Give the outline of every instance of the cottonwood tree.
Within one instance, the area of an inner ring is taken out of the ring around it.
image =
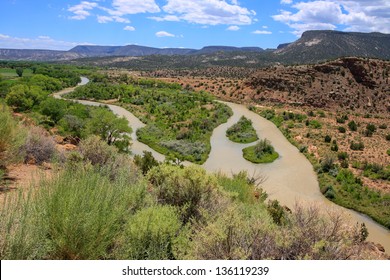
[[[120,150],[126,151],[126,147],[128,147],[130,142],[129,139],[130,139],[129,135],[132,131],[131,127],[129,126],[128,121],[124,118],[120,118],[116,117],[113,113],[104,108],[99,108],[92,111],[91,114],[91,118],[87,125],[87,130],[91,133],[100,136],[107,144],[112,145],[120,146]]]

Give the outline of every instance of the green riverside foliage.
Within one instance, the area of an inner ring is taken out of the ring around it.
[[[252,121],[243,116],[242,116],[238,122],[232,126],[226,131],[226,135],[231,141],[239,143],[250,143],[255,141],[258,140],[258,137],[255,130],[252,125]]]
[[[332,197],[327,197],[336,203],[347,208],[353,209],[366,214],[373,218],[374,220],[388,228],[390,228],[390,208],[382,206],[390,204],[390,195],[381,193],[363,186],[361,180],[353,175],[351,171],[344,169],[342,169],[337,172],[336,178],[328,173],[319,174],[320,187],[326,192],[330,186],[333,193]],[[326,188],[322,187],[324,186],[329,186]]]
[[[9,109],[5,104],[0,102],[0,169],[4,168],[7,164],[21,160],[21,155],[19,152],[20,147],[24,144],[25,140],[25,134],[23,129],[19,126],[18,122],[14,120]]]
[[[163,165],[152,168],[147,175],[148,185],[130,162],[123,161],[119,167],[109,161],[117,161],[123,156],[113,151],[111,159],[94,165],[88,160],[78,160],[76,155],[70,156],[64,170],[48,179],[40,180],[37,188],[31,188],[32,192],[9,195],[0,206],[0,259],[270,259],[328,259],[365,258],[365,251],[361,249],[367,234],[363,227],[352,228],[343,224],[341,217],[329,215],[324,219],[315,208],[304,209],[299,206],[291,212],[275,202],[265,205],[264,198],[258,198],[253,182],[244,172],[229,178],[221,174],[216,176],[207,174],[202,168],[195,166],[181,168],[177,166]],[[101,141],[107,150],[111,147]],[[104,172],[106,166],[110,166],[108,172]]]
[[[276,152],[268,139],[264,139],[259,141],[256,145],[248,147],[243,149],[243,156],[245,159],[254,163],[270,163],[277,159],[280,155]]]
[[[360,179],[356,177],[349,171],[344,169],[348,164],[346,154],[340,153],[339,158],[342,169],[335,162],[335,158],[331,157],[325,157],[319,161],[310,156],[308,152],[304,151],[305,156],[309,159],[316,169],[317,173],[321,192],[329,199],[338,204],[344,207],[352,209],[368,215],[376,221],[386,227],[390,229],[390,214],[388,206],[390,202],[390,195],[369,189],[363,185]],[[284,129],[283,124],[285,113],[282,115],[278,114],[273,110],[269,110],[260,111],[260,115],[272,121],[283,133],[286,137],[293,145],[298,146]],[[382,171],[374,167],[374,171],[369,167],[364,171],[366,176],[379,178],[385,180],[388,178],[388,168]],[[364,150],[364,144],[362,141],[356,142],[352,141],[349,146],[353,150]],[[347,124],[350,130],[355,132],[358,128],[356,122],[352,120]],[[331,148],[336,151],[337,144],[333,144]],[[309,112],[309,117],[314,117],[313,113]],[[374,130],[371,125],[369,129]],[[341,118],[346,121],[346,117]],[[308,121],[307,125],[312,125]]]
[[[104,259],[112,257],[111,252],[118,234],[122,230],[126,220],[136,208],[145,195],[145,184],[129,185],[126,180],[122,180],[123,176],[118,176],[116,180],[112,181],[89,168],[80,165],[76,168],[60,173],[50,180],[42,180],[38,192],[32,196],[20,197],[18,201],[10,201],[1,211],[2,219],[1,223],[2,239],[0,245],[0,255],[2,259]],[[10,212],[16,203],[19,207],[18,211]],[[14,223],[17,219],[21,223]]]
[[[174,259],[173,246],[177,239],[182,237],[178,233],[182,226],[177,210],[174,207],[165,205],[161,205],[143,209],[136,213],[128,222],[125,226],[124,233],[124,238],[121,242],[119,252],[119,258],[122,259],[147,260],[157,260]]]
[[[169,84],[153,80],[134,80],[128,77],[125,82],[131,84],[123,84],[124,76],[121,80],[122,84],[111,84],[106,82],[92,83],[78,88],[67,97],[71,98],[104,100],[111,99],[118,99],[121,103],[120,105],[132,112],[147,125],[137,131],[138,140],[148,145],[155,150],[166,155],[173,156],[181,160],[186,160],[200,164],[206,161],[210,150],[210,139],[213,129],[222,123],[226,122],[231,115],[231,110],[225,105],[215,101],[211,95],[203,92],[199,93],[183,90],[176,84]]]

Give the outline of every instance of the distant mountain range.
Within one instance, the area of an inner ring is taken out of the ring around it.
[[[290,63],[299,63],[303,62],[308,63],[314,63],[322,60],[326,60],[349,56],[377,58],[384,59],[390,59],[390,34],[374,33],[341,32],[335,31],[307,31],[302,34],[300,39],[290,44],[286,44],[274,52],[281,59]]]
[[[226,46],[207,46],[199,50],[195,49],[173,48],[155,48],[135,45],[119,46],[106,46],[84,45],[77,46],[68,51],[63,51],[16,49],[0,49],[0,60],[20,60],[43,61],[62,61],[91,58],[128,57],[163,56],[200,56],[218,54],[223,53],[227,55],[231,53],[235,57],[239,54],[249,54],[252,65],[256,54],[259,60],[265,60],[269,63],[310,63],[347,56],[370,57],[384,59],[390,59],[390,34],[374,33],[341,32],[335,31],[308,31],[303,33],[302,37],[293,43],[280,44],[277,49],[267,50],[257,47],[245,47],[241,48]]]

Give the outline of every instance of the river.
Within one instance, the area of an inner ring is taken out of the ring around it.
[[[353,223],[365,223],[369,231],[368,240],[382,244],[386,251],[390,254],[390,231],[366,216],[335,204],[326,199],[320,192],[317,177],[310,162],[284,136],[274,124],[243,106],[235,103],[223,102],[232,109],[233,115],[228,122],[217,127],[213,132],[211,139],[211,151],[209,157],[203,166],[207,171],[212,172],[220,171],[226,174],[230,174],[245,170],[251,175],[263,175],[266,179],[261,186],[268,194],[270,199],[276,199],[289,208],[293,208],[296,203],[317,205],[325,213],[333,210],[342,212]],[[242,149],[253,144],[240,144],[232,142],[225,135],[227,128],[237,122],[242,115],[251,120],[260,139],[268,138],[279,154],[279,158],[270,164],[255,164],[245,160],[242,155]],[[144,150],[150,151],[157,160],[163,161],[165,157],[144,144],[138,141],[135,133],[137,129],[146,126],[131,113],[119,106],[113,105],[107,105],[114,113],[128,120],[133,130],[132,137],[132,153],[141,155]],[[99,106],[103,103],[81,100],[77,101],[82,104],[94,106]],[[74,89],[67,89],[53,95],[60,99],[62,94],[70,92]],[[88,83],[88,79],[83,77],[80,85]]]

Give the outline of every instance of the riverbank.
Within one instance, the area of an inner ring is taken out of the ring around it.
[[[386,251],[390,253],[390,231],[376,223],[372,219],[348,209],[339,206],[328,201],[320,192],[317,177],[310,162],[290,143],[273,123],[252,112],[242,105],[225,102],[232,110],[234,115],[227,122],[214,129],[211,139],[211,151],[207,160],[202,166],[209,172],[222,172],[226,174],[237,173],[245,169],[250,174],[262,175],[267,179],[261,186],[269,194],[269,198],[278,200],[289,208],[293,208],[296,203],[307,205],[317,205],[326,213],[333,210],[340,211],[350,218],[351,223],[365,223],[370,233],[368,240],[382,244]],[[279,158],[270,164],[259,165],[248,162],[242,156],[242,149],[252,144],[239,144],[231,142],[226,136],[226,130],[240,119],[241,115],[251,120],[258,136],[269,139],[279,154]],[[119,106],[81,100],[77,102],[87,105],[96,106],[106,105],[116,114],[128,119],[133,129],[132,137],[133,141],[132,150],[134,154],[142,154],[144,150],[150,151],[156,159],[162,161],[165,157],[137,140],[135,131],[144,125],[132,114]],[[58,98],[63,93],[54,95]]]

